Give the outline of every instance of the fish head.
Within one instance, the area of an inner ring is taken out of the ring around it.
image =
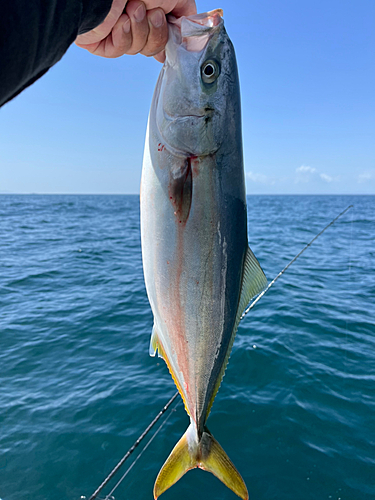
[[[240,113],[238,77],[234,49],[224,27],[221,9],[206,13],[177,19],[169,17],[169,38],[166,48],[166,58],[155,93],[156,117],[157,128],[167,148],[182,156],[201,156],[213,154],[219,150],[231,121],[236,113]]]

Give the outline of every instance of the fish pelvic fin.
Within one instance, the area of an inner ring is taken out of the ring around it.
[[[154,487],[154,496],[155,500],[163,493],[174,484],[188,471],[197,467],[212,473],[226,485],[230,489],[243,500],[249,500],[248,492],[245,484],[241,476],[223,449],[206,427],[199,441],[195,428],[191,424],[188,429],[174,448],[164,464],[157,477]]]
[[[162,359],[162,354],[158,348],[159,347],[159,343],[156,329],[154,324],[153,328],[150,341],[149,352],[149,356],[155,357],[157,351],[158,353],[158,357],[161,357]]]

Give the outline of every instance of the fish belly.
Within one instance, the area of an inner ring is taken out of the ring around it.
[[[141,188],[142,251],[146,288],[154,316],[154,330],[169,368],[182,395],[188,412],[198,429],[202,430],[207,416],[207,411],[227,356],[238,306],[244,258],[247,246],[246,217],[246,205],[240,189],[237,197],[226,188],[230,180],[224,177],[216,156],[186,159],[174,156],[165,149],[158,151],[159,140],[152,138],[146,142]],[[183,179],[189,186],[181,187]],[[174,188],[176,177],[180,184]],[[182,180],[178,176],[182,171]]]

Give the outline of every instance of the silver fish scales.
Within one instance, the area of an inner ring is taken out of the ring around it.
[[[248,499],[248,494],[244,481],[224,451],[206,427],[206,422],[225,371],[242,312],[250,300],[264,289],[267,283],[264,273],[248,245],[246,203],[243,163],[239,82],[234,49],[224,27],[221,9],[203,14],[170,20],[166,59],[157,83],[151,107],[145,145],[141,187],[141,230],[143,263],[146,287],[154,318],[154,324],[150,346],[150,355],[158,353],[165,361],[181,395],[191,422],[189,428],[172,451],[156,479],[154,497],[159,496],[189,470],[196,467],[212,472],[241,498]]]

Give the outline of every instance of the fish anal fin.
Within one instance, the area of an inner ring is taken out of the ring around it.
[[[246,486],[241,476],[223,449],[220,445],[206,428],[198,442],[197,435],[192,424],[174,448],[164,464],[157,477],[154,488],[154,498],[156,499],[164,492],[175,483],[189,470],[198,467],[204,470],[212,473],[237,495],[244,500],[248,500],[248,494]]]
[[[164,360],[166,364],[174,382],[183,400],[186,412],[190,416],[187,405],[186,400],[186,396],[177,377],[174,372],[171,364],[166,354],[161,341],[160,341],[156,327],[154,325],[150,341],[149,352],[150,356],[155,357],[157,350],[158,354],[158,357]]]

